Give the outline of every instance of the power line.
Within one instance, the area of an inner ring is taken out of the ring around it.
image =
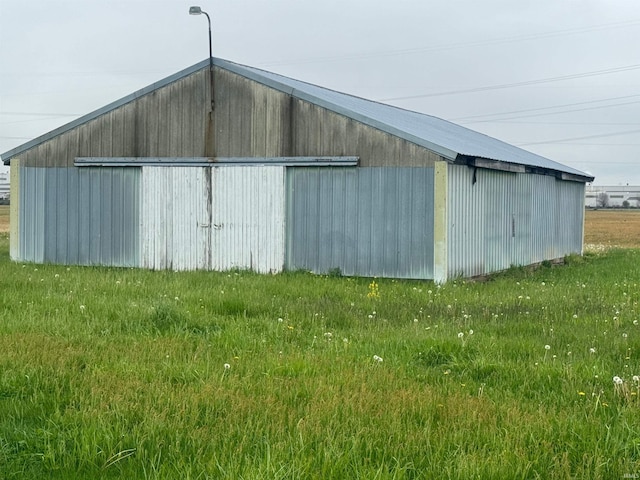
[[[379,101],[394,101],[433,97],[453,95],[468,93],[475,93],[487,91],[541,84],[574,79],[578,79],[602,75],[618,73],[640,69],[640,63],[626,66],[567,75],[504,84],[492,85],[488,86],[439,92],[428,94],[422,94],[398,97],[380,99]]]
[[[476,41],[455,43],[424,47],[393,50],[382,52],[370,52],[357,54],[328,56],[312,58],[266,62],[257,65],[259,66],[268,67],[332,62],[407,55],[472,47],[493,45],[546,38],[552,38],[560,36],[573,35],[614,28],[628,27],[640,25],[640,20],[630,20],[630,21],[574,28],[541,33],[537,34],[528,34],[520,35]]]
[[[542,121],[514,121],[507,119],[500,119],[496,120],[488,120],[483,123],[505,123],[511,125],[562,125],[585,126],[625,126],[640,125],[640,122],[564,122]]]
[[[632,130],[602,134],[591,135],[587,136],[573,137],[561,139],[543,141],[524,143],[520,143],[516,145],[521,146],[529,146],[536,145],[555,144],[560,143],[571,142],[575,140],[586,140],[596,138],[602,138],[623,135],[631,134],[636,133],[640,133],[640,128]]]
[[[449,118],[448,121],[461,121],[480,118],[509,115],[522,113],[535,112],[582,105],[586,105],[596,103],[640,97],[640,93],[635,95],[632,95],[613,97],[597,100],[570,103],[544,107],[540,107],[528,109],[515,110],[503,112],[483,114],[474,115],[462,117]],[[547,114],[564,113],[564,111],[559,112],[553,112]],[[527,118],[525,117],[508,117],[511,118]],[[612,106],[625,105],[627,104],[617,104]],[[632,104],[636,102],[628,102]]]

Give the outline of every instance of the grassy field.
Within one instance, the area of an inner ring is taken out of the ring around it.
[[[304,479],[551,478],[611,479],[640,474],[640,368],[640,250],[616,249],[569,258],[566,265],[512,270],[480,283],[457,281],[438,288],[432,283],[315,276],[300,272],[267,277],[246,273],[183,273],[20,264],[8,261],[8,237],[2,234],[0,246],[0,479],[154,478]]]

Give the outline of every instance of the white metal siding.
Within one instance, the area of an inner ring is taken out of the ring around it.
[[[209,236],[210,224],[210,168],[174,167],[143,167],[141,186],[141,265],[145,268],[183,270],[205,269],[209,268],[210,250]]]
[[[141,252],[142,266],[147,268],[180,270],[209,269],[221,271],[233,269],[248,269],[262,273],[282,271],[284,264],[284,167],[262,166],[226,167],[143,167],[141,202]]]
[[[557,258],[573,253],[581,253],[584,215],[584,183],[562,181],[550,176],[502,172],[483,169],[474,170],[465,166],[449,165],[449,215],[448,262],[449,277],[461,276],[475,276],[505,269],[515,265],[527,265]]]
[[[285,234],[285,220],[284,167],[262,166],[260,167],[220,167],[212,169],[213,201],[211,237],[212,241],[212,253],[211,266],[212,270],[248,269],[262,273],[273,273],[282,271],[284,264]]]

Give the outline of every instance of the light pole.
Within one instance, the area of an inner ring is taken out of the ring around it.
[[[208,23],[209,47],[209,69],[210,73],[211,93],[211,109],[214,109],[214,95],[213,67],[212,44],[211,21],[209,16],[207,12],[203,11],[200,6],[191,6],[189,10],[189,15],[199,15],[203,14],[207,17]]]

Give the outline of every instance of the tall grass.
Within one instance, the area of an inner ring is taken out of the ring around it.
[[[317,478],[418,479],[427,478],[618,478],[640,474],[640,387],[633,377],[640,374],[640,250],[612,250],[603,255],[569,258],[566,265],[515,269],[482,282],[455,281],[439,287],[431,283],[377,279],[377,295],[372,295],[371,279],[314,276],[301,271],[268,277],[245,272],[154,272],[138,270],[22,264],[8,261],[6,235],[0,241],[0,478],[199,478]],[[623,378],[621,386],[613,383],[614,375]]]

